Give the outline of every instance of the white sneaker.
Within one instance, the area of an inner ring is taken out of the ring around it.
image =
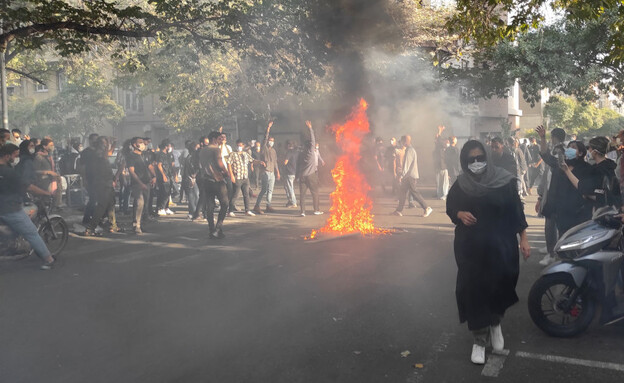
[[[539,252],[542,254],[548,254],[548,252],[547,247],[543,247],[539,249]]]
[[[321,215],[325,213],[321,211],[314,211],[314,213],[312,214],[317,215]]]
[[[192,214],[188,214],[187,216],[188,220],[192,221],[193,215]]]
[[[433,211],[433,210],[431,207],[427,207],[425,210],[423,217],[427,217],[430,216]]]
[[[543,266],[547,266],[552,263],[556,261],[555,257],[551,256],[550,254],[546,254],[543,258],[539,263],[539,264]]]
[[[257,214],[254,214],[251,210],[247,210],[249,211],[246,211],[246,215],[249,216],[254,216]]]
[[[165,210],[165,211],[167,215],[173,215],[175,214],[172,210],[168,209]]]
[[[471,359],[472,363],[481,365],[485,364],[485,348],[484,346],[480,346],[476,344],[473,344],[472,354],[471,355]]]
[[[301,212],[300,215],[301,217],[305,217],[306,216],[305,212]]]
[[[502,351],[504,348],[504,340],[502,332],[502,329],[500,324],[499,324],[495,326],[490,326],[490,337],[492,346],[495,351]]]
[[[165,216],[167,215],[166,210],[162,209],[160,209],[159,211],[158,209],[157,215],[160,216]]]
[[[228,216],[233,218],[237,216],[235,214],[234,212],[230,212],[229,211]]]

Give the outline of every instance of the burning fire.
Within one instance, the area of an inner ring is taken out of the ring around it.
[[[354,233],[369,234],[384,234],[385,230],[375,228],[371,212],[372,202],[367,195],[371,188],[358,166],[361,155],[360,151],[362,139],[369,133],[369,123],[366,112],[368,106],[365,100],[361,99],[358,106],[353,110],[347,122],[343,125],[335,125],[330,128],[335,134],[337,143],[342,150],[342,155],[338,158],[335,166],[331,173],[336,186],[335,191],[330,194],[332,204],[330,211],[330,216],[325,226],[318,230],[313,230],[307,239],[314,239],[319,232],[332,234],[343,235]]]

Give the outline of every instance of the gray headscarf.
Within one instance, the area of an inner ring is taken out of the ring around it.
[[[506,185],[516,177],[504,169],[494,166],[491,157],[491,153],[485,149],[483,145],[478,141],[474,140],[469,140],[462,148],[460,155],[460,161],[462,172],[457,179],[460,188],[467,194],[471,196],[478,197],[485,196],[488,192]],[[479,175],[474,174],[468,170],[468,153],[475,148],[479,148],[485,153],[487,165],[485,172]]]

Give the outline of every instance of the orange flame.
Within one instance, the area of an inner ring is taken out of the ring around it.
[[[369,122],[366,113],[369,104],[362,98],[359,104],[352,112],[347,122],[343,125],[335,125],[330,128],[335,134],[337,144],[342,150],[342,155],[338,158],[335,166],[331,173],[336,186],[335,190],[330,196],[332,203],[330,210],[330,216],[325,226],[318,230],[313,230],[307,239],[314,239],[319,232],[343,235],[358,232],[362,234],[381,234],[387,231],[375,228],[371,212],[372,202],[368,195],[371,188],[358,166],[361,156],[360,152],[362,140],[370,131]]]

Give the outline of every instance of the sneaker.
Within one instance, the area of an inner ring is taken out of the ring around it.
[[[551,263],[555,262],[556,260],[557,259],[549,254],[546,254],[543,258],[539,263],[539,264],[543,266],[547,266]]]
[[[159,210],[158,210],[157,214],[159,217],[162,216],[166,216],[167,214],[166,210],[162,209],[161,209]]]
[[[165,210],[165,211],[167,215],[173,215],[175,214],[172,210],[168,209]]]
[[[254,206],[253,212],[259,215],[261,215],[266,214],[258,207],[260,206],[256,206],[255,208]]]
[[[246,215],[249,216],[254,216],[257,214],[254,214],[251,210],[247,210],[249,211],[246,211]]]
[[[215,234],[218,239],[222,239],[226,237],[225,236],[221,228],[220,228],[215,231]]]
[[[433,211],[433,210],[431,207],[427,207],[425,210],[423,217],[427,217],[430,216]]]
[[[502,332],[502,329],[500,324],[494,326],[490,326],[490,338],[492,346],[495,351],[502,351],[504,348],[504,340]]]
[[[476,344],[473,344],[472,354],[471,355],[471,359],[472,363],[476,364],[481,365],[485,364],[485,348],[484,346],[480,346]]]
[[[228,216],[233,218],[236,217],[235,213],[232,211],[231,210],[228,214]]]
[[[193,215],[191,214],[187,214],[187,218],[189,221],[193,221]]]
[[[217,234],[216,236],[217,232],[215,230],[214,232],[210,232],[209,237],[211,239],[217,239]]]
[[[296,204],[294,204],[289,207],[291,208],[298,208],[298,205]]]
[[[539,249],[539,252],[542,254],[548,254],[548,251],[547,247],[543,247]]]
[[[404,215],[400,212],[395,210],[392,214],[391,212],[392,215],[401,217]]]
[[[305,217],[306,216],[305,212],[301,212],[300,215],[301,217]]]
[[[40,266],[40,269],[43,270],[49,270],[53,268],[54,262],[49,262],[51,263],[46,263]]]
[[[275,213],[276,211],[275,209],[270,206],[267,206],[265,210],[266,213]]]
[[[134,233],[137,235],[139,235],[143,234],[143,232],[141,228],[139,227],[135,227],[134,229]]]
[[[322,211],[314,211],[314,213],[312,214],[317,215],[322,215],[325,213]]]

